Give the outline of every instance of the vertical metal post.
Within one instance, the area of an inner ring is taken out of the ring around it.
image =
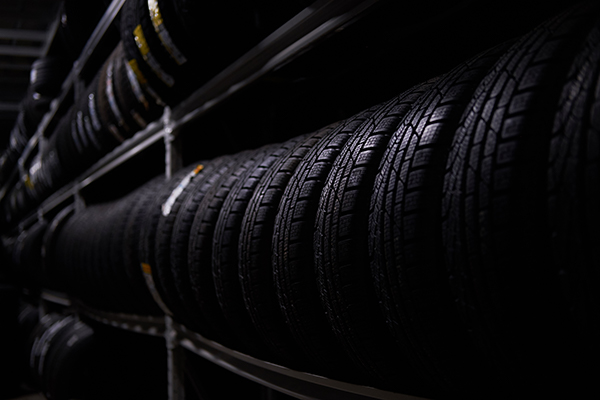
[[[84,210],[86,206],[85,201],[85,200],[81,194],[80,190],[80,186],[79,184],[74,187],[74,193],[73,195],[74,199],[75,213],[78,213]]]
[[[171,111],[169,107],[166,107],[163,116],[163,120],[165,136],[164,135],[165,147],[165,173],[168,180],[175,172],[183,167],[182,150],[182,146],[181,139],[177,133],[179,133],[173,128],[174,124],[171,118]]]
[[[185,400],[184,371],[184,365],[185,355],[184,350],[178,343],[177,331],[174,327],[172,318],[168,316],[165,316],[165,332],[164,336],[166,341],[167,353],[167,364],[168,369],[167,373],[168,377],[168,400]]]

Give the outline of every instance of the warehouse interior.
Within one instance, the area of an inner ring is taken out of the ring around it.
[[[588,395],[600,370],[599,230],[600,170],[600,6],[592,1],[509,0],[495,3],[472,0],[401,2],[390,0],[90,0],[1,0],[0,11],[0,400],[62,400],[129,399],[208,400],[241,397],[260,400],[311,399],[466,399]]]

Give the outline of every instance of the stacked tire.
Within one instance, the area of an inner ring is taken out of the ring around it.
[[[166,356],[161,339],[131,333],[82,321],[71,315],[67,316],[55,313],[44,315],[34,327],[29,326],[30,331],[23,351],[26,355],[25,378],[29,389],[43,393],[46,398],[54,400],[115,398],[126,399],[138,396],[166,398],[167,394],[166,365]],[[27,314],[37,313],[37,309],[29,306]],[[23,318],[24,324],[28,320]]]
[[[166,106],[175,106],[266,36],[311,2],[295,1],[282,6],[270,1],[261,1],[254,4],[236,0],[198,4],[194,1],[128,0],[124,5],[116,24],[120,34],[118,43],[84,88],[75,94],[75,101],[59,119],[35,157],[25,165],[25,172],[11,188],[3,204],[3,216],[7,224],[20,220],[60,187],[80,174],[133,135],[161,117]],[[0,184],[11,174],[25,146],[47,110],[51,100],[58,95],[64,77],[50,67],[65,72],[60,59],[52,58],[34,63],[31,91],[43,90],[25,102],[26,109],[32,111],[22,116],[11,135],[10,145],[0,159]],[[76,58],[82,50],[92,24],[82,24],[77,14],[87,14],[87,20],[98,20],[106,6],[96,1],[91,8],[83,7],[75,1],[67,1],[65,9],[65,20],[70,22],[60,29],[64,40],[73,51]],[[56,91],[47,95],[50,89]],[[217,34],[219,41],[213,40]]]
[[[305,0],[288,1],[283,4],[277,1],[265,0],[250,2],[238,0],[199,2],[187,0],[128,0],[123,7],[120,24],[122,41],[128,64],[132,67],[141,85],[151,94],[170,106],[178,104],[211,78],[228,66],[253,46],[312,2]]]
[[[598,113],[600,78],[600,9],[592,2],[575,6],[514,41],[498,45],[440,75],[346,119],[287,141],[191,164],[167,179],[160,176],[118,200],[89,206],[63,222],[49,248],[53,257],[48,272],[69,294],[94,307],[111,311],[171,315],[176,321],[206,337],[246,354],[299,370],[412,395],[439,398],[503,398],[518,393],[523,396],[559,394],[581,396],[590,392],[600,369],[597,339],[600,325],[597,236],[598,232]]]
[[[29,140],[34,134],[45,113],[49,110],[51,101],[59,95],[62,82],[65,78],[68,71],[67,64],[61,59],[51,55],[35,60],[31,67],[29,84],[25,98],[20,102],[20,110],[15,125],[11,131],[8,144],[0,157],[0,186],[6,184],[13,169],[17,166],[17,162]]]
[[[91,1],[83,8],[77,0],[66,0],[64,6],[56,37],[49,49],[48,54],[34,61],[31,66],[29,83],[25,97],[21,100],[18,118],[11,133],[8,145],[0,157],[0,186],[6,184],[13,169],[17,166],[17,162],[29,140],[36,131],[43,117],[49,109],[51,101],[59,96],[64,81],[92,32],[93,27],[100,19],[106,9],[107,1]]]

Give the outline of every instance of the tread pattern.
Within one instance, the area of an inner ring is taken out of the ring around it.
[[[293,338],[284,321],[278,302],[274,286],[271,262],[271,247],[275,218],[278,206],[286,186],[299,163],[312,147],[329,132],[329,128],[324,128],[304,138],[286,155],[281,157],[277,161],[261,179],[249,203],[243,219],[238,252],[239,256],[239,275],[245,304],[253,324],[259,335],[272,352],[288,362],[304,363],[305,357]]]
[[[199,204],[210,189],[238,163],[246,154],[222,156],[205,164],[205,168],[199,173],[203,176],[191,185],[187,196],[180,196],[173,207],[169,221],[170,225],[168,230],[163,231],[161,239],[164,248],[161,262],[169,275],[169,283],[172,296],[177,298],[177,303],[188,317],[190,327],[210,335],[210,328],[201,312],[195,305],[192,293],[194,287],[190,282],[189,274],[187,245],[191,234],[191,223]]]
[[[296,341],[305,353],[316,365],[332,374],[342,375],[354,372],[345,355],[332,332],[322,307],[316,281],[313,252],[314,228],[319,198],[325,181],[333,163],[346,142],[381,105],[376,105],[346,120],[330,126],[331,131],[312,148],[301,161],[286,187],[275,219],[272,246],[272,260],[274,281],[279,304],[287,325]]]
[[[249,314],[245,306],[239,275],[239,255],[238,248],[243,219],[250,201],[261,179],[280,158],[287,155],[303,137],[296,137],[276,146],[261,163],[248,171],[246,175],[238,180],[225,200],[215,226],[212,254],[212,274],[219,305],[225,319],[244,347],[250,354],[263,359],[269,359],[273,358],[268,348],[263,343],[253,325]]]
[[[314,250],[317,282],[323,305],[333,331],[348,355],[360,369],[382,383],[398,382],[398,377],[403,376],[402,384],[420,386],[420,379],[410,368],[405,355],[395,343],[384,322],[370,277],[367,238],[369,202],[378,166],[388,141],[414,103],[432,84],[433,80],[412,88],[384,104],[348,141],[335,161],[327,178],[319,201],[314,236]]]
[[[553,342],[570,342],[568,313],[560,299],[556,274],[551,270],[549,233],[546,228],[545,203],[546,170],[553,116],[556,111],[561,87],[567,76],[569,66],[581,45],[597,13],[597,5],[583,3],[546,22],[522,38],[505,54],[479,86],[457,131],[448,160],[443,199],[444,243],[449,271],[460,308],[479,349],[494,362],[498,374],[516,385],[547,380],[561,380],[557,360],[569,360],[567,345],[559,352],[546,352]]]
[[[182,186],[191,176],[184,177],[178,185],[174,188],[173,193],[180,192],[171,204],[167,216],[164,212],[160,215],[157,229],[156,240],[154,250],[155,267],[157,274],[157,279],[155,283],[165,295],[166,301],[175,317],[187,323],[192,329],[202,329],[203,321],[199,323],[196,317],[197,313],[190,310],[188,305],[182,301],[181,288],[178,284],[177,274],[182,264],[176,264],[174,268],[171,263],[172,246],[171,242],[174,236],[177,240],[188,240],[189,233],[182,235],[175,227],[180,213],[187,212],[187,208],[181,208],[184,204],[189,206],[188,198],[201,199],[218,178],[236,163],[236,156],[226,155],[210,161],[202,161],[197,164],[197,168],[202,168],[183,189]],[[164,211],[166,201],[162,206]]]
[[[504,44],[485,52],[458,66],[442,77],[425,93],[419,98],[390,139],[376,178],[370,207],[369,228],[369,249],[373,279],[386,321],[399,344],[411,355],[415,368],[419,369],[431,384],[443,392],[460,394],[477,389],[487,390],[488,384],[483,360],[477,358],[466,329],[455,307],[443,261],[441,222],[441,199],[446,160],[460,118],[479,82],[509,46]]]
[[[212,251],[215,226],[224,201],[237,181],[243,178],[248,170],[253,168],[256,164],[261,162],[273,146],[268,146],[246,152],[231,168],[217,180],[206,193],[197,206],[191,225],[188,230],[188,236],[184,236],[178,241],[187,243],[189,247],[184,248],[187,252],[188,278],[192,288],[197,307],[200,311],[209,325],[218,336],[221,343],[234,347],[239,347],[235,336],[224,317],[219,305],[212,274]],[[180,261],[172,260],[172,265],[178,265]]]

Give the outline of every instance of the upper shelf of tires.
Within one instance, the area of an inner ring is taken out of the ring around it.
[[[310,3],[301,1],[280,5],[276,2],[262,1],[252,5],[242,1],[203,3],[189,1],[127,0],[111,29],[119,29],[119,43],[93,74],[93,66],[81,67],[80,85],[76,85],[73,103],[55,116],[55,121],[43,135],[47,138],[34,156],[27,159],[23,174],[4,196],[2,218],[9,226],[20,220],[52,193],[74,178],[133,135],[161,116],[166,106],[174,107],[258,42]],[[43,96],[44,104],[37,107],[35,115],[24,114],[15,128],[10,147],[3,156],[2,174],[5,180],[15,166],[18,158],[48,108],[49,100],[58,95],[56,82],[60,82],[66,74],[61,75],[46,72],[46,85],[50,79],[54,85],[54,91]],[[70,43],[68,49],[74,52],[81,48]],[[76,27],[94,26],[93,20],[89,25],[79,22]],[[45,71],[38,67],[40,76]]]

